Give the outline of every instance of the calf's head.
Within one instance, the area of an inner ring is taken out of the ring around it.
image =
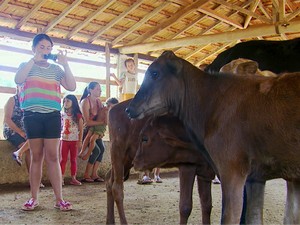
[[[150,170],[156,167],[163,167],[167,164],[174,164],[188,162],[193,160],[188,160],[194,157],[195,154],[199,154],[197,150],[191,151],[191,149],[195,149],[190,141],[183,125],[177,118],[168,115],[157,118],[151,123],[146,125],[142,130],[140,134],[139,142],[139,146],[133,162],[135,170]],[[187,151],[188,148],[190,151]]]
[[[168,112],[170,109],[169,107],[170,103],[182,96],[183,88],[179,88],[183,86],[179,78],[182,73],[183,67],[183,61],[179,58],[171,51],[166,51],[151,64],[147,70],[142,84],[139,90],[130,104],[126,110],[130,118],[134,118],[141,119],[148,115],[162,115]],[[173,89],[177,86],[176,90]]]

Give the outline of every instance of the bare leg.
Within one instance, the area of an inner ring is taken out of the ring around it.
[[[92,164],[88,162],[84,173],[84,178],[88,178],[91,179],[90,174],[89,176],[91,169],[92,171],[92,169],[94,165],[95,164]]]
[[[89,146],[88,150],[86,154],[82,155],[82,159],[85,160],[87,160],[91,154],[94,148],[95,148],[96,142],[96,141],[99,137],[99,135],[97,134],[93,134],[90,138]]]
[[[29,141],[31,152],[31,160],[30,171],[29,176],[31,193],[32,197],[36,200],[38,200],[38,198],[39,186],[41,181],[42,175],[42,168],[44,156],[43,145],[43,139],[37,138],[39,139],[30,139]]]
[[[44,145],[45,157],[47,164],[48,175],[56,198],[56,203],[59,204],[59,202],[63,200],[62,193],[62,178],[61,169],[59,161],[59,139],[44,139]]]
[[[154,176],[159,176],[160,172],[160,168],[155,168],[154,171]]]
[[[28,149],[29,151],[29,142],[27,139],[25,142],[18,146],[20,148],[15,152],[18,152],[20,158],[22,158],[24,152],[25,153]]]
[[[100,178],[98,174],[98,170],[100,163],[99,161],[96,161],[93,166],[91,178],[92,176],[92,179],[95,179]]]
[[[30,169],[30,165],[31,157],[30,151],[25,151],[25,159],[26,167],[29,174]]]
[[[161,180],[159,173],[160,175],[160,168],[155,168],[154,171],[154,181],[157,183],[162,183],[162,178]]]
[[[92,137],[92,132],[90,131],[89,130],[85,138],[84,139],[81,150],[80,151],[78,155],[81,159],[84,155],[84,153],[85,149],[88,147],[90,140],[91,135]]]

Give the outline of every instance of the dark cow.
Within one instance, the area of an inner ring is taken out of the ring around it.
[[[268,70],[273,72],[277,74],[285,72],[295,72],[300,71],[300,65],[298,61],[300,57],[300,38],[292,39],[293,40],[278,41],[256,40],[244,42],[239,43],[232,47],[220,53],[212,63],[205,68],[205,72],[206,71],[211,73],[220,71],[221,67],[235,59],[242,58],[250,59],[257,62],[260,70]]]
[[[228,224],[239,224],[242,208],[243,187],[248,176],[255,172],[257,180],[270,176],[273,172],[288,181],[288,194],[284,222],[288,224],[300,223],[300,103],[300,77],[298,73],[286,74],[279,77],[235,76],[225,74],[221,76],[207,74],[188,62],[176,56],[173,52],[166,51],[150,65],[146,72],[144,80],[140,89],[126,110],[131,118],[141,119],[149,115],[160,115],[170,111],[182,120],[187,128],[191,138],[196,145],[202,146],[202,142],[207,151],[203,154],[213,162],[221,178],[223,212],[221,222]]]
[[[112,168],[107,174],[106,178],[107,198],[107,224],[115,224],[114,209],[114,203],[116,203],[119,214],[121,224],[127,224],[123,202],[124,198],[123,185],[124,180],[128,178],[132,163],[137,151],[139,143],[139,135],[145,124],[150,118],[145,118],[140,121],[134,120],[130,120],[125,112],[127,105],[128,107],[130,100],[119,103],[110,110],[108,122],[110,139],[111,164]],[[163,140],[160,137],[155,141],[163,143],[165,139],[166,141],[172,139],[174,150],[177,154],[169,155],[164,154],[164,167],[179,166],[180,190],[180,224],[186,224],[191,211],[191,199],[194,179],[196,174],[198,175],[199,193],[202,209],[202,221],[207,224],[210,223],[210,214],[212,205],[211,200],[211,181],[214,176],[211,169],[209,174],[208,169],[201,171],[196,170],[199,168],[206,168],[205,165],[208,165],[197,151],[197,152],[191,147],[191,143],[182,145],[188,137],[183,131],[183,127],[178,121],[174,121],[169,120],[170,126],[176,128],[168,133],[160,128],[155,129],[156,132],[164,133]],[[186,151],[187,153],[178,154],[184,147],[188,148]],[[155,160],[149,157],[150,161],[154,162],[154,167],[159,166],[160,162],[155,165]],[[177,141],[173,137],[181,137]],[[185,163],[190,163],[190,165],[182,165]],[[163,151],[161,147],[159,151]],[[193,165],[194,164],[197,160],[197,164]]]

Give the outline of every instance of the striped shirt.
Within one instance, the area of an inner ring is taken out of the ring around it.
[[[47,113],[61,110],[61,93],[60,84],[61,80],[64,76],[64,71],[57,65],[51,64],[47,67],[41,67],[34,64],[27,77],[24,83],[19,86],[21,86],[20,97],[20,103],[21,109],[28,111],[43,113]],[[22,63],[19,68],[20,69],[27,63]]]

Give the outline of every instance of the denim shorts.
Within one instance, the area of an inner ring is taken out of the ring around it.
[[[49,113],[41,113],[28,111],[24,111],[24,125],[27,137],[29,139],[41,138],[48,139],[60,138],[61,132],[61,115],[59,111],[57,111]]]
[[[19,147],[21,144],[26,142],[26,139],[22,137],[22,136],[17,133],[16,133],[12,135],[6,140],[9,141],[14,147],[19,148]]]

